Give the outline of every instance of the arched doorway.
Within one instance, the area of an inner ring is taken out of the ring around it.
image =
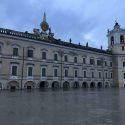
[[[52,83],[52,88],[59,88],[59,82],[55,81]]]
[[[28,89],[29,90],[33,88],[34,88],[34,83],[35,82],[29,81],[25,83],[24,87]]]
[[[83,82],[82,87],[84,88],[88,88],[88,86],[87,82]]]
[[[41,81],[39,85],[39,88],[42,88],[40,89],[44,88],[48,88],[49,85],[48,82],[44,81]]]
[[[65,89],[70,88],[70,86],[69,81],[68,83],[67,81],[63,83],[63,88]]]
[[[7,89],[14,90],[19,89],[19,83],[16,81],[12,81],[8,83],[7,88]]]
[[[96,83],[92,82],[91,81],[90,88],[95,88],[95,84]]]
[[[78,82],[74,82],[73,88],[79,88],[79,83]]]
[[[98,86],[97,84],[98,88],[102,88],[103,87],[102,82],[98,82]]]
[[[108,82],[105,83],[105,88],[109,88],[110,86]]]

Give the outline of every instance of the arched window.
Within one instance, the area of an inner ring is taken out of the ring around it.
[[[114,36],[112,36],[111,39],[111,45],[115,44],[114,43]]]
[[[124,43],[124,36],[122,34],[120,37],[120,43]]]

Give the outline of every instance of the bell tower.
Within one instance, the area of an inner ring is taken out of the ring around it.
[[[113,72],[113,82],[115,86],[120,87],[125,87],[125,29],[122,29],[118,23],[119,22],[115,22],[115,24],[113,30],[109,31],[108,29],[108,35],[107,33],[108,41],[108,48],[111,52],[112,54],[113,70],[112,68]]]
[[[112,51],[113,54],[124,54],[125,52],[125,29],[122,29],[118,23],[119,22],[115,22],[115,24],[113,30],[109,31],[108,29],[108,35],[107,33],[108,41],[108,48],[111,52]]]

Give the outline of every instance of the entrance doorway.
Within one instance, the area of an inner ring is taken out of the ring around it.
[[[79,88],[79,83],[78,82],[74,82],[73,88]]]
[[[64,82],[63,84],[63,88],[66,89],[70,88],[70,86],[69,82]]]
[[[82,87],[84,88],[88,88],[88,86],[87,82],[83,82]]]
[[[91,81],[90,88],[95,88],[95,84],[96,83],[92,82]]]
[[[34,82],[30,81],[29,81],[25,83],[24,87],[29,90],[32,90],[30,89],[34,88]]]
[[[10,89],[11,90],[16,90],[16,87],[15,86],[11,86]]]
[[[56,81],[55,80],[52,84],[52,88],[59,88],[59,83]]]
[[[48,88],[48,82],[44,81],[40,82],[39,88]]]
[[[98,88],[102,88],[102,83],[100,82],[98,82]]]

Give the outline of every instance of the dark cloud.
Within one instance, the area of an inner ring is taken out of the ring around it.
[[[0,27],[14,29],[14,30],[25,31],[27,30],[31,32],[34,27],[39,28],[40,28],[39,25],[42,19],[42,14],[43,16],[44,10],[47,14],[47,20],[52,28],[57,38],[60,38],[66,41],[70,38],[72,38],[75,43],[81,42],[81,44],[86,44],[84,43],[89,42],[90,45],[94,47],[98,47],[99,48],[102,44],[106,50],[107,46],[107,40],[106,36],[107,30],[108,28],[112,28],[116,19],[120,22],[121,25],[125,26],[125,20],[124,22],[125,17],[124,12],[125,8],[124,7],[125,1],[123,0],[117,1],[119,0],[91,0],[93,1],[83,0],[76,1],[68,0],[26,0],[28,1],[23,0],[19,1],[15,0],[1,0],[0,5]]]

